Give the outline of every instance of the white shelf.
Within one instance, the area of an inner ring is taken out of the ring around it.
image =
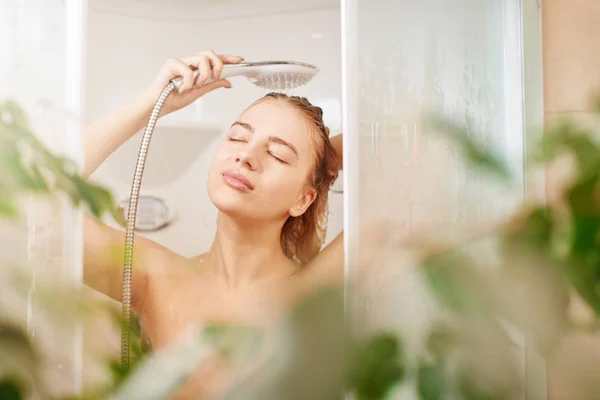
[[[225,130],[221,125],[198,122],[170,120],[159,120],[155,127],[155,131],[152,137],[144,174],[144,187],[161,187],[169,184],[178,179],[201,158],[206,151]],[[140,147],[143,134],[139,132],[135,137],[128,141],[112,154],[101,167],[106,176],[113,180],[123,180],[123,183],[130,184],[131,180],[130,174],[122,171],[133,171]]]

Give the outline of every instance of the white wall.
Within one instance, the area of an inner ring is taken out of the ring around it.
[[[247,60],[295,60],[311,63],[319,67],[320,72],[310,84],[293,92],[307,97],[314,103],[324,107],[325,118],[333,133],[341,130],[341,77],[340,22],[339,9],[309,12],[193,23],[173,22],[127,17],[91,10],[89,16],[87,72],[87,119],[91,120],[99,117],[126,101],[149,84],[166,59],[193,54],[206,49],[212,49],[219,53],[240,54]],[[208,169],[218,138],[214,137],[207,146],[196,142],[201,149],[194,160],[189,160],[189,168],[177,179],[166,185],[153,184],[160,181],[151,176],[145,178],[142,193],[160,196],[174,208],[177,214],[177,220],[164,230],[145,235],[187,257],[208,250],[214,234],[216,210],[206,194],[205,186]],[[190,130],[174,132],[166,128],[174,121],[182,121],[192,127],[209,124],[222,133],[246,106],[265,93],[242,78],[232,78],[233,89],[213,92],[195,104],[160,121],[155,135],[172,135],[174,139],[180,141],[182,150],[189,147],[183,140],[194,141],[190,136]],[[137,148],[131,147],[111,157],[92,177],[112,189],[118,199],[128,198]],[[332,194],[330,202],[331,213],[328,234],[328,241],[342,230],[342,194]],[[152,144],[148,164],[160,157],[161,148],[154,148]],[[160,168],[170,168],[168,163]],[[198,130],[197,135],[207,134]],[[199,136],[198,141],[207,140]]]

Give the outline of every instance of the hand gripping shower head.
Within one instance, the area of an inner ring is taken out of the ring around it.
[[[266,61],[264,62],[244,62],[237,64],[230,64],[224,65],[220,78],[227,78],[237,76],[245,76],[256,86],[269,90],[282,91],[296,88],[306,84],[318,73],[318,69],[314,66],[306,63],[285,61]],[[183,78],[179,77],[171,81],[178,90],[181,85]],[[198,74],[197,70],[194,72],[194,79]]]
[[[136,222],[139,195],[144,168],[151,138],[160,112],[166,100],[170,94],[181,86],[183,78],[179,77],[171,80],[158,98],[144,132],[141,145],[136,164],[126,218],[122,298],[122,314],[121,353],[121,364],[127,371],[130,366],[130,344],[129,340],[131,327],[131,291],[134,233]],[[225,65],[221,74],[221,78],[227,78],[237,76],[243,76],[249,79],[254,85],[269,90],[280,91],[292,89],[305,85],[319,72],[315,66],[306,63],[283,61],[268,61],[266,62],[245,62],[238,64]],[[194,72],[196,77],[199,72]]]

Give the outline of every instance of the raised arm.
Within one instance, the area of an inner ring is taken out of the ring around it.
[[[156,100],[172,78],[179,76],[183,77],[183,83],[179,92],[171,94],[163,106],[161,116],[185,107],[203,95],[221,87],[230,87],[230,81],[218,78],[225,63],[239,63],[243,58],[235,56],[218,56],[210,50],[191,57],[167,61],[150,87],[123,106],[101,119],[90,124],[85,131],[84,149],[85,153],[84,176],[88,177],[116,150],[145,126]],[[94,289],[116,300],[121,301],[122,272],[124,235],[122,231],[110,227],[86,215],[84,223],[84,282]],[[133,274],[132,291],[132,299],[134,303],[142,295],[141,291],[144,287],[145,271],[153,264],[159,264],[173,254],[154,242],[140,237],[136,238],[133,261],[137,272]],[[196,68],[200,72],[194,82],[193,73]]]
[[[166,101],[161,111],[162,116],[187,106],[202,96],[216,89],[224,87],[232,87],[227,79],[218,79],[224,64],[239,63],[243,58],[235,56],[218,56],[209,51],[197,55],[180,59],[171,59],[167,61],[151,85],[131,101],[103,118],[88,125],[85,132],[84,149],[85,155],[84,176],[89,177],[111,154],[143,128],[149,119],[154,104],[170,80],[178,76],[183,76],[183,82],[179,93],[173,94]],[[200,72],[195,81],[193,79],[193,72],[196,68]],[[213,80],[205,84],[209,79]]]
[[[145,93],[136,96],[133,100],[112,112],[105,117],[91,123],[86,127],[84,135],[84,176],[87,178],[116,150],[123,144],[143,128],[149,117],[151,112],[152,97]]]
[[[338,134],[330,139],[332,146],[336,152],[339,162],[339,170],[343,170],[343,134]]]
[[[309,290],[313,287],[326,284],[342,284],[344,277],[344,233],[342,230],[334,240],[330,243],[306,266],[303,278],[304,280],[304,289]],[[331,144],[337,154],[339,162],[339,170],[343,170],[343,135],[339,134],[330,138]]]

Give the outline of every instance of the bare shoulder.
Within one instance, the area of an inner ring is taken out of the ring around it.
[[[145,272],[147,279],[157,283],[163,282],[167,285],[173,281],[189,280],[190,275],[197,279],[207,279],[209,269],[206,254],[202,254],[191,257],[187,257],[174,252],[154,242],[148,242],[146,248],[148,252],[147,256],[152,258],[148,260],[147,267]]]
[[[140,243],[144,248],[145,253],[144,257],[145,263],[145,273],[148,277],[152,276],[157,277],[163,277],[167,275],[174,275],[184,270],[190,263],[190,259],[178,254],[158,243],[144,238],[143,243]]]

